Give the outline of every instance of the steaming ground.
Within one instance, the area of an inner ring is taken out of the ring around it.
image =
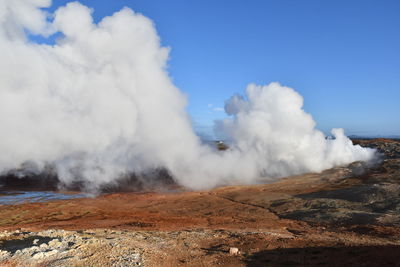
[[[235,95],[226,101],[225,110],[229,116],[226,120],[217,122],[214,128],[231,140],[230,149],[221,153],[202,144],[193,130],[185,109],[187,102],[185,96],[172,83],[166,70],[169,48],[161,47],[159,38],[151,20],[127,8],[102,19],[99,23],[95,24],[91,15],[91,9],[77,2],[70,3],[51,14],[42,9],[51,5],[51,0],[2,0],[0,4],[0,102],[0,169],[3,173],[17,169],[39,173],[46,169],[56,172],[61,182],[67,185],[81,181],[87,190],[96,190],[104,184],[111,184],[129,173],[145,173],[164,168],[181,185],[196,189],[207,188],[225,184],[253,183],[261,177],[272,178],[307,172],[315,172],[356,161],[371,161],[375,155],[375,150],[354,146],[341,129],[333,129],[334,140],[327,140],[323,134],[315,128],[315,121],[302,109],[303,98],[293,89],[274,83],[264,86],[248,85],[245,96]],[[47,37],[57,33],[61,34],[54,45],[40,44],[29,39],[29,35],[40,35]]]

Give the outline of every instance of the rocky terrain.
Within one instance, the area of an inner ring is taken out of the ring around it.
[[[375,148],[384,155],[385,158],[400,158],[400,139],[391,139],[380,138],[376,139],[359,139],[353,140],[353,144],[358,144],[362,146]]]
[[[210,191],[190,192],[180,189],[176,192],[111,193],[92,198],[74,199],[0,206],[0,266],[7,266],[313,266],[400,266],[398,259],[400,247],[400,142],[395,140],[377,139],[373,140],[353,140],[358,144],[377,148],[382,154],[380,162],[373,165],[357,162],[345,167],[338,167],[323,172],[302,175],[280,179],[273,183],[248,186],[235,186],[219,188]]]

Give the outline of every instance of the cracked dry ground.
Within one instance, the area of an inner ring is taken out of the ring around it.
[[[398,259],[400,251],[400,173],[399,142],[390,140],[360,141],[362,145],[376,147],[388,155],[379,165],[367,168],[362,163],[354,163],[346,167],[335,168],[318,174],[308,174],[282,179],[270,184],[247,186],[234,186],[199,192],[161,193],[119,193],[104,195],[94,198],[67,200],[9,206],[0,206],[0,227],[4,231],[0,236],[0,258],[2,266],[230,266],[392,266],[400,265]],[[239,247],[240,255],[229,255],[230,247]]]

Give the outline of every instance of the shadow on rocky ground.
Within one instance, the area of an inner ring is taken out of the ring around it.
[[[249,267],[282,266],[369,266],[373,267],[394,266],[399,266],[398,257],[400,254],[400,246],[356,246],[352,247],[317,247],[295,248],[290,248],[270,250],[261,251],[254,254],[246,259],[247,265]]]
[[[293,197],[279,200],[272,202],[270,208],[282,218],[307,221],[307,222],[331,224],[370,224],[393,225],[399,225],[400,221],[400,159],[384,159],[381,164],[375,168],[367,170],[361,175],[351,175],[343,177],[331,183],[332,189],[327,189],[319,191],[294,195]]]

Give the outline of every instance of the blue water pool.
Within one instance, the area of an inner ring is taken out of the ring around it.
[[[88,197],[88,194],[68,194],[50,191],[8,191],[4,192],[0,192],[0,205],[11,205],[27,203],[40,202],[45,202],[55,200],[64,200],[71,199]]]

